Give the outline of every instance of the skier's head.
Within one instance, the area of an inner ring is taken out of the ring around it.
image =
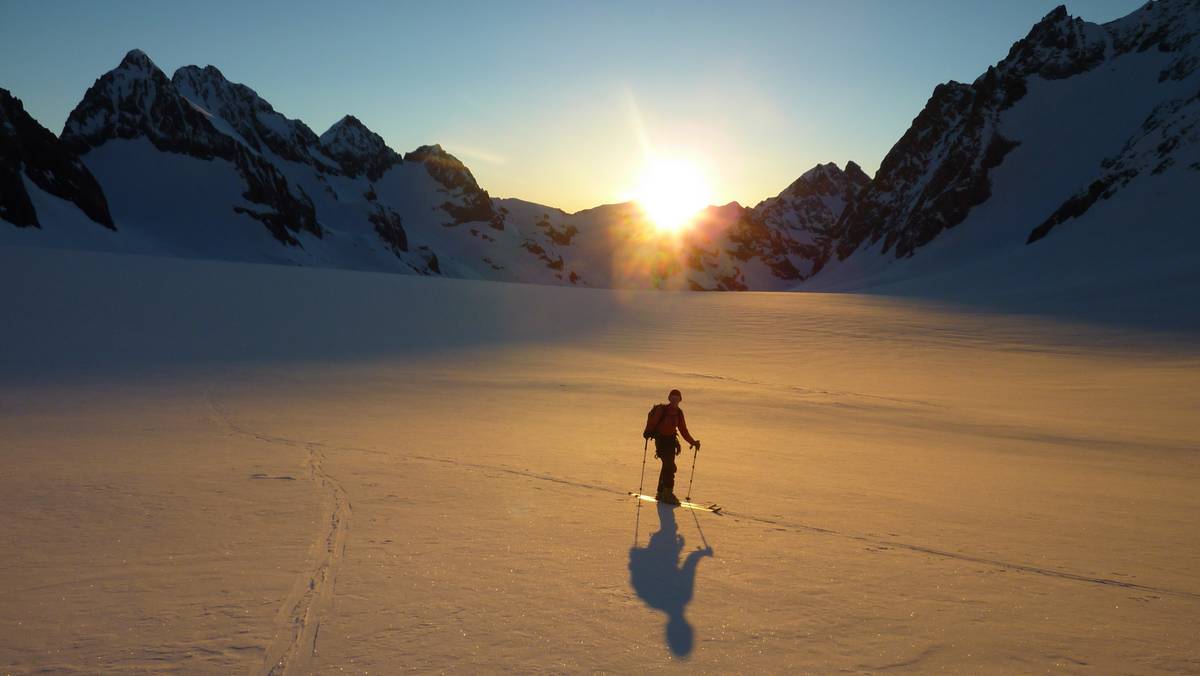
[[[681,402],[682,398],[681,392],[677,389],[673,389],[669,392],[668,399],[672,404],[678,404]]]

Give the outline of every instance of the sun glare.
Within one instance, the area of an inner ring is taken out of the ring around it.
[[[643,210],[659,231],[672,233],[677,232],[689,225],[697,213],[710,203],[711,191],[702,173],[694,164],[681,160],[655,158],[648,162],[640,178],[635,194],[635,198]]]

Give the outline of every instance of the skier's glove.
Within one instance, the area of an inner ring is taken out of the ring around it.
[[[653,436],[652,432],[648,431],[647,431],[643,433],[643,438],[648,440],[649,439]]]
[[[698,451],[699,449],[700,451],[700,442],[699,440],[695,440],[693,444],[691,444],[691,448],[693,448]]]

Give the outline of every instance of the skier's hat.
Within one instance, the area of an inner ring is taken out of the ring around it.
[[[677,389],[673,389],[668,393],[668,398],[672,397],[673,396],[677,396],[681,399],[682,399],[682,395],[680,391]]]

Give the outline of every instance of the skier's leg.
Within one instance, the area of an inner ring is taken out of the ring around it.
[[[655,436],[656,454],[660,459],[662,464],[660,471],[656,493],[656,497],[661,497],[665,490],[669,490],[673,485],[674,463],[673,446],[669,445],[669,440]]]
[[[667,456],[670,460],[671,466],[670,472],[667,473],[667,492],[674,496],[674,473],[676,473],[676,463],[673,461],[677,459],[674,453],[673,443],[671,450],[667,450]]]
[[[674,480],[675,474],[677,469],[674,445],[664,453],[664,465],[663,469],[665,494],[673,494]]]

